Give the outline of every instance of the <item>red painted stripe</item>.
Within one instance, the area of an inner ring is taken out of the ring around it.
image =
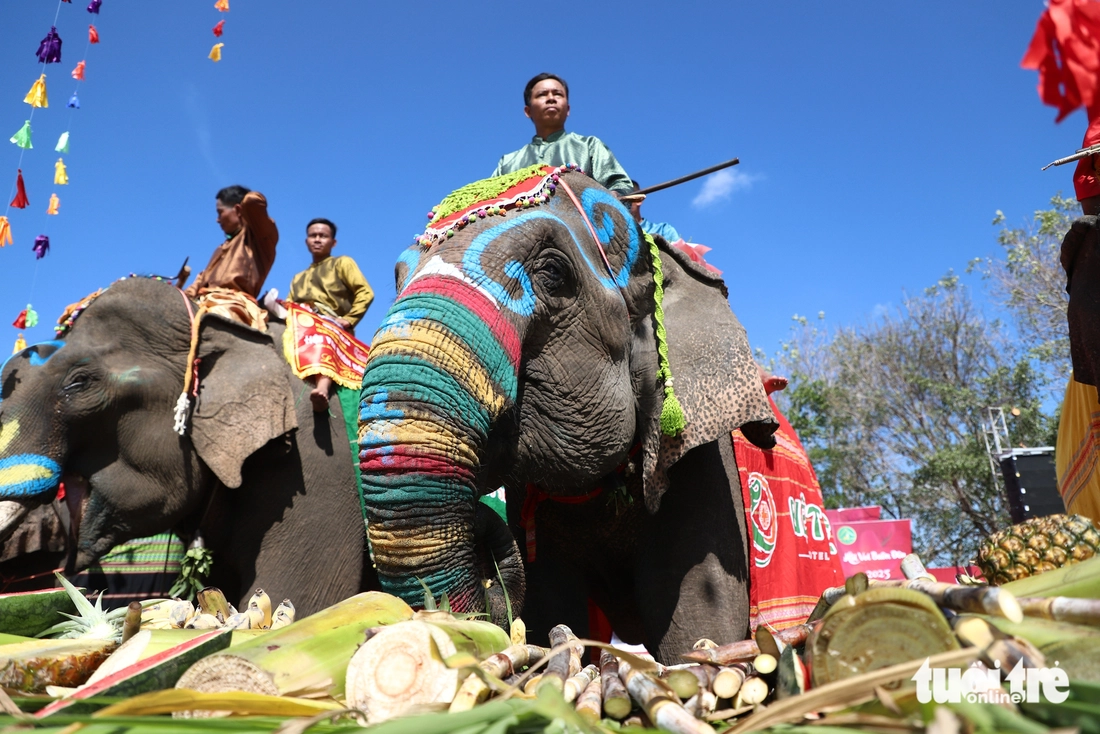
[[[376,452],[371,452],[365,459],[361,460],[360,467],[362,471],[381,474],[386,473],[413,473],[447,475],[455,475],[458,468],[455,463],[440,457],[405,455],[395,453],[380,455]]]
[[[513,365],[518,367],[520,351],[520,342],[514,327],[482,292],[469,284],[452,277],[431,275],[415,280],[400,294],[402,298],[419,293],[439,295],[448,298],[465,307],[481,319],[488,325]]]

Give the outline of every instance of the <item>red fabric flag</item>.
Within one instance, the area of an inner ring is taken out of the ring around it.
[[[72,77],[77,80],[82,81],[85,79],[85,70],[86,62],[83,60],[81,60],[72,71]]]
[[[223,31],[225,23],[225,20],[221,20],[212,29],[213,33],[216,37],[220,37],[223,35]]]
[[[1040,18],[1028,49],[1021,63],[1022,68],[1038,70],[1039,74],[1039,96],[1044,103],[1058,108],[1058,122],[1080,106],[1090,109],[1097,105],[1100,76],[1100,3],[1095,0],[1050,0],[1047,9]]]
[[[22,175],[21,169],[18,169],[17,178],[17,189],[16,194],[10,204],[13,207],[22,209],[27,207],[29,203],[26,193],[24,182]]]
[[[94,25],[89,25],[89,43],[94,44],[99,44],[99,37],[97,29]]]
[[[24,310],[20,312],[16,320],[12,323],[13,327],[20,329],[25,329],[26,327],[28,310],[24,308]]]

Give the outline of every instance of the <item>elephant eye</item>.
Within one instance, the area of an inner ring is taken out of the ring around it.
[[[561,256],[549,256],[542,259],[538,266],[536,276],[540,284],[547,294],[556,295],[567,285],[571,273],[568,263]]]
[[[70,375],[62,389],[63,392],[68,393],[76,392],[85,388],[88,384],[90,380],[90,376],[84,372],[77,372]]]

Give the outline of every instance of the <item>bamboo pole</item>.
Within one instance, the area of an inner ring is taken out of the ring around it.
[[[619,665],[620,674],[631,696],[646,712],[650,720],[659,727],[675,734],[714,734],[713,727],[695,718],[681,705],[674,692],[656,680],[642,673],[633,670],[625,660],[620,660]]]
[[[608,651],[602,650],[600,657],[600,667],[602,683],[603,710],[610,718],[621,721],[628,716],[632,708],[631,701],[620,676],[618,659]]]

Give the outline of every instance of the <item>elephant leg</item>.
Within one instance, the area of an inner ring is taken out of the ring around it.
[[[729,439],[708,443],[691,450],[672,467],[669,473],[671,484],[657,513],[648,520],[644,543],[640,543],[635,570],[638,607],[642,613],[649,649],[659,661],[668,664],[679,662],[679,654],[691,649],[693,643],[704,636],[720,644],[746,639],[748,628],[749,598],[745,515],[732,443]]]

